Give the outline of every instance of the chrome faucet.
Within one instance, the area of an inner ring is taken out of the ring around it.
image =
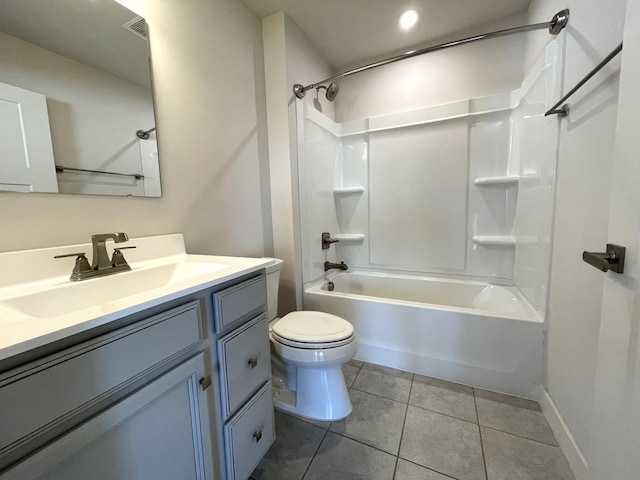
[[[119,272],[131,270],[122,253],[121,250],[126,249],[137,248],[133,246],[114,248],[113,256],[110,260],[105,245],[107,240],[112,240],[116,243],[121,243],[129,240],[128,235],[123,232],[118,233],[112,233],[92,235],[93,261],[91,265],[83,252],[56,256],[53,258],[76,257],[76,262],[70,278],[73,281],[77,281],[100,276],[108,275]]]
[[[344,270],[342,271],[348,270],[348,265],[343,262],[343,261],[339,263],[333,263],[326,261],[325,260],[324,266],[324,270],[325,272],[331,269]]]

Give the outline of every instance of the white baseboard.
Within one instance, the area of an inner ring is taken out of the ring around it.
[[[567,460],[577,480],[588,480],[588,463],[567,425],[562,417],[553,400],[544,387],[540,384],[539,389],[539,402],[542,410],[555,436],[557,441]]]

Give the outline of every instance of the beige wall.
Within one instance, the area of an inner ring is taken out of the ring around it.
[[[285,261],[281,275],[279,298],[279,314],[283,315],[301,306],[301,268],[299,232],[299,215],[295,97],[292,90],[295,83],[308,84],[329,77],[331,72],[327,64],[296,24],[282,12],[264,18],[262,22],[265,53],[265,68],[269,131],[269,148],[271,187],[271,200],[273,207],[273,231],[275,256]],[[333,118],[333,105],[324,98],[322,92],[316,102],[316,92],[312,90],[307,93],[304,101],[313,105]]]
[[[0,251],[85,242],[93,232],[124,231],[135,237],[175,232],[184,232],[188,251],[194,253],[248,255],[272,254],[272,244],[262,40],[260,20],[241,2],[234,0],[191,0],[187,2],[168,0],[120,0],[125,6],[146,17],[150,33],[156,100],[163,194],[162,199],[0,193]]]

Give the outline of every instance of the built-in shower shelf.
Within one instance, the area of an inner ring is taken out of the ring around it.
[[[363,234],[336,234],[332,237],[342,243],[361,243],[364,241],[365,235]]]
[[[502,185],[517,185],[519,181],[520,177],[518,176],[511,176],[507,175],[507,176],[481,177],[477,178],[474,182],[475,185],[483,186]]]
[[[334,195],[343,195],[358,194],[362,194],[365,190],[364,186],[352,186],[348,187],[337,187],[333,188],[333,191]]]
[[[487,235],[489,236],[473,236],[472,238],[474,243],[480,245],[487,245],[508,246],[516,245],[516,241],[515,237],[511,236]]]

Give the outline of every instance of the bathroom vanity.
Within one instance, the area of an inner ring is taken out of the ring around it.
[[[137,249],[127,253],[133,271],[71,284],[65,277],[47,276],[45,281],[20,278],[11,287],[5,271],[14,263],[41,262],[40,274],[60,273],[60,266],[47,259],[81,249],[82,245],[0,255],[0,309],[0,479],[199,479],[246,480],[275,439],[271,390],[270,353],[264,268],[271,260],[186,255],[181,234],[132,240]]]

